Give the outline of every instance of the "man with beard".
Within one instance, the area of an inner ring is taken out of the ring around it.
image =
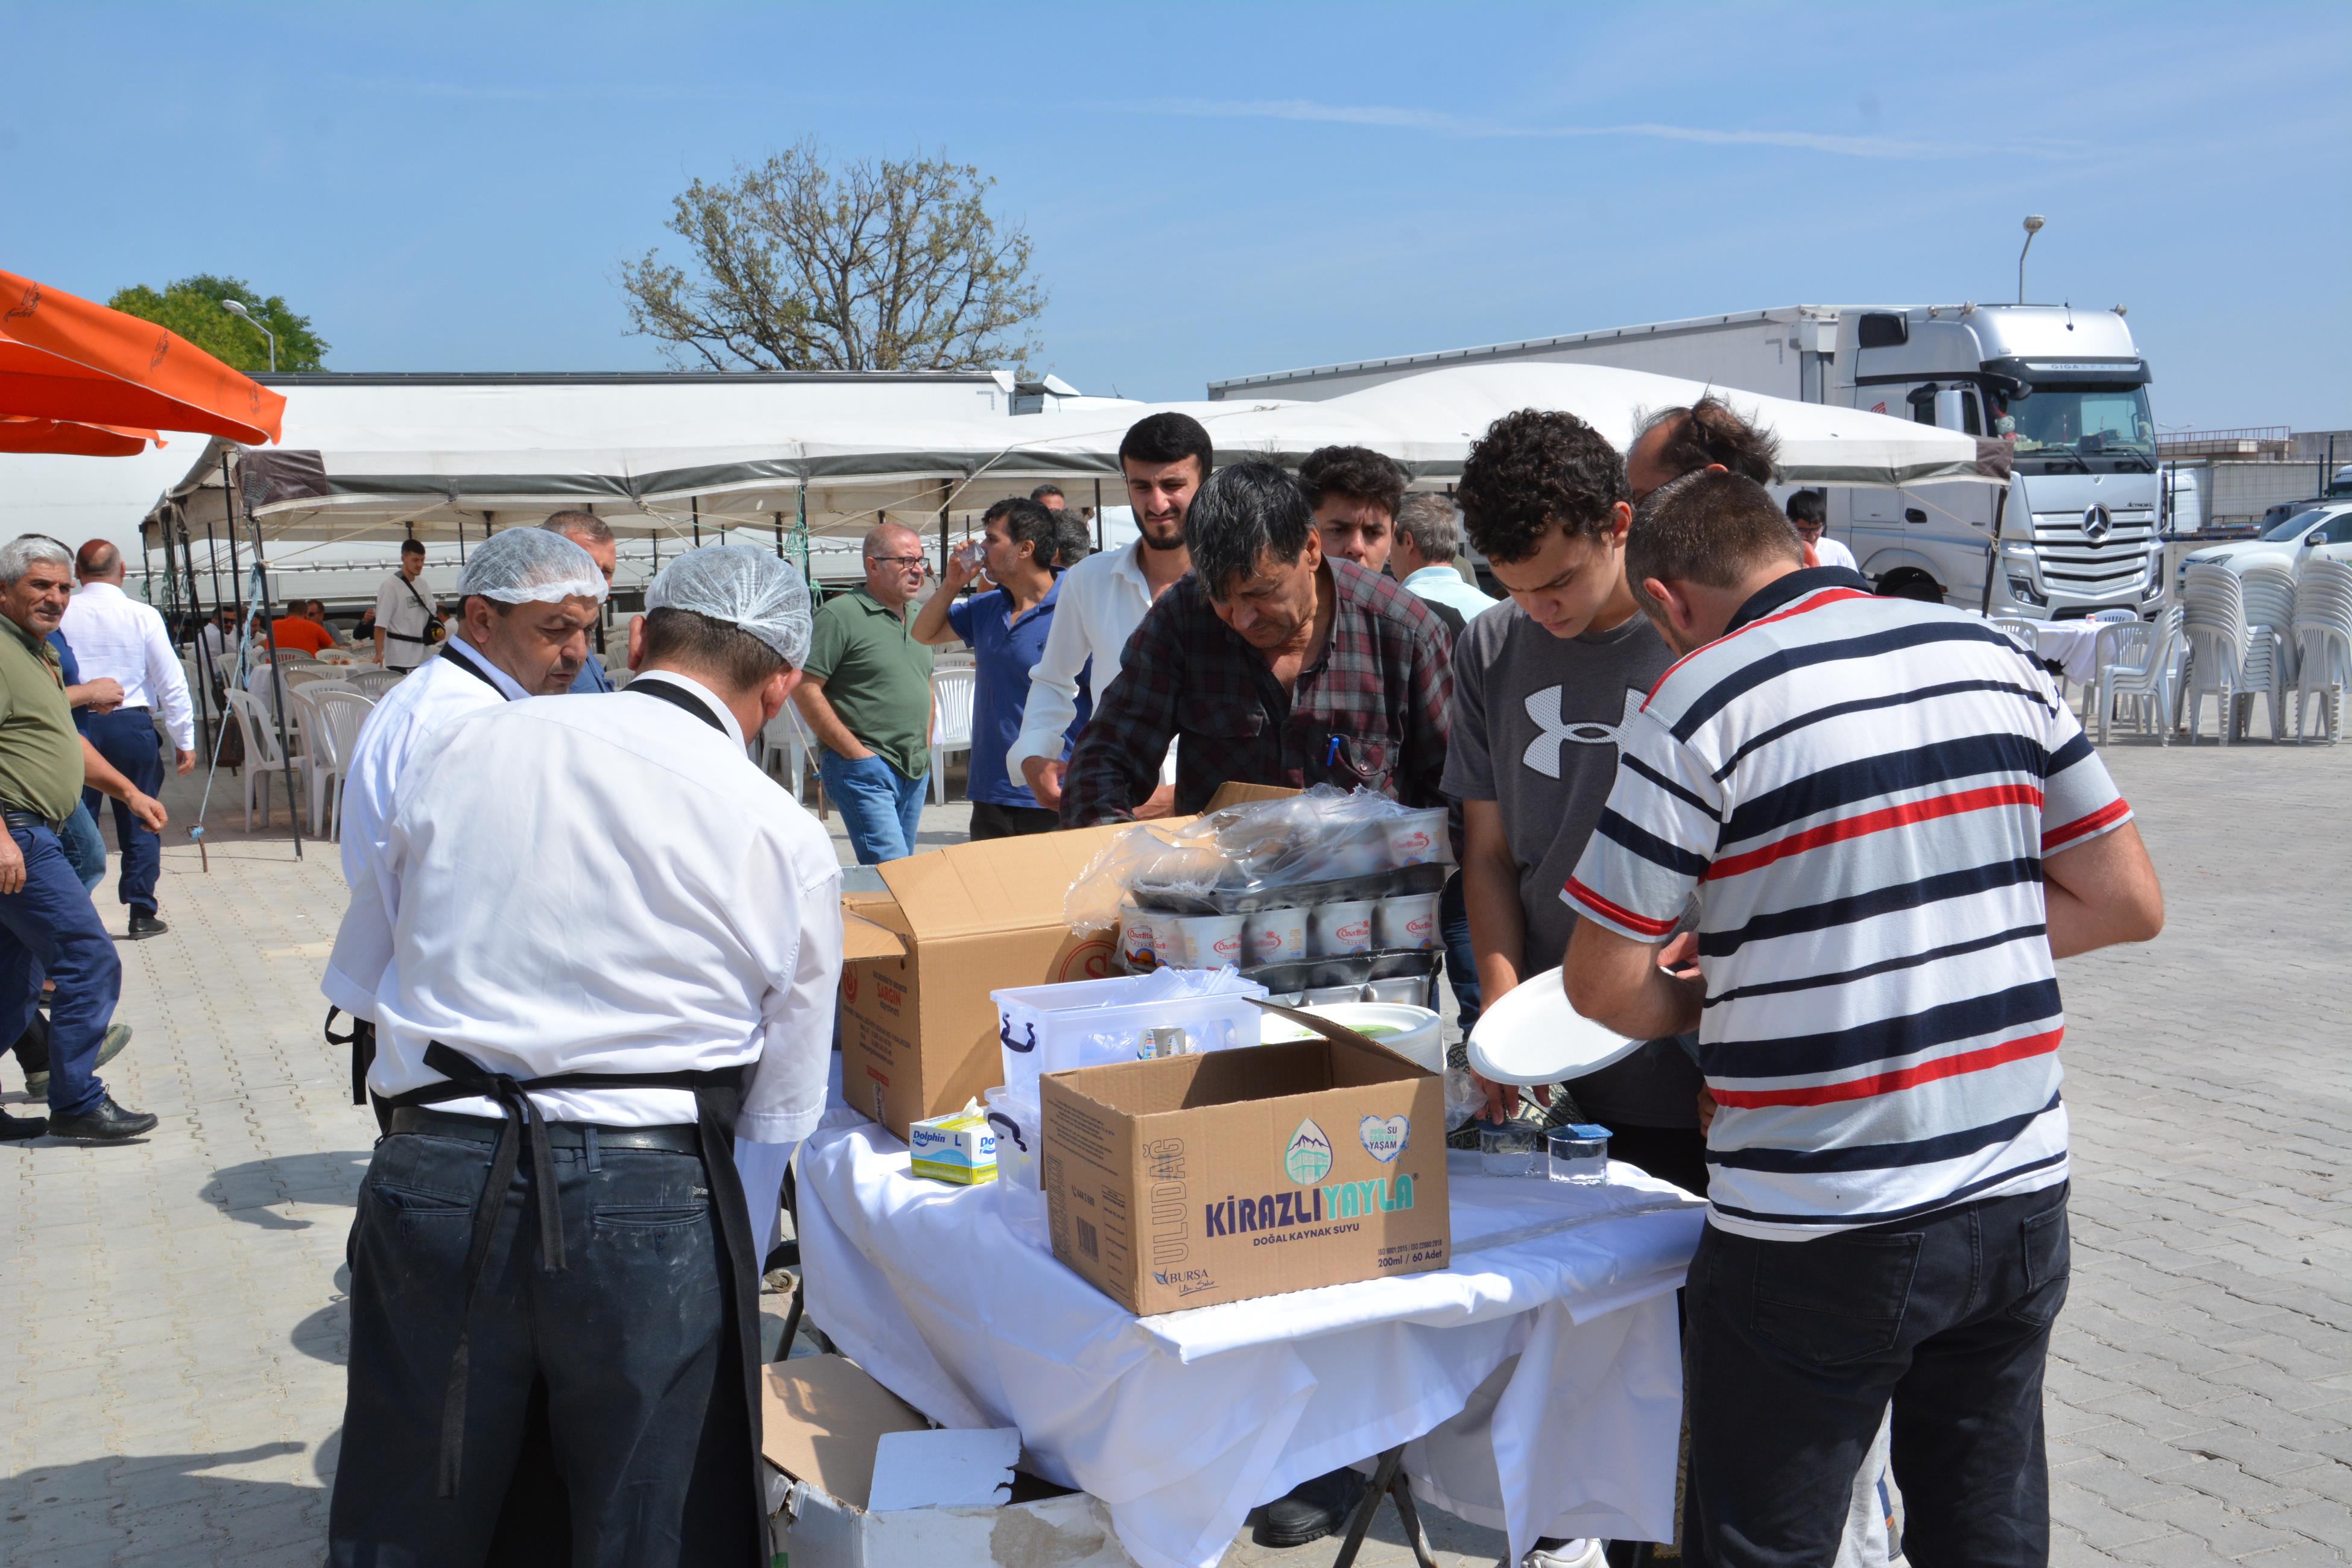
[[[1077,714],[1078,687],[1087,681],[1097,703],[1118,668],[1122,651],[1151,605],[1192,566],[1184,534],[1189,507],[1214,467],[1212,442],[1203,426],[1189,416],[1172,412],[1150,415],[1129,428],[1119,447],[1119,459],[1139,538],[1133,547],[1091,555],[1065,573],[1058,584],[1056,616],[1033,673],[1020,733],[1007,752],[1007,772],[1017,770],[1041,807],[1058,810],[1062,804],[1065,735]],[[1158,786],[1131,813],[1139,818],[1168,815],[1173,793],[1175,753],[1158,755]]]

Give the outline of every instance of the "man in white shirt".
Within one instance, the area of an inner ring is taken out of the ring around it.
[[[1461,510],[1449,496],[1431,492],[1409,494],[1398,509],[1389,569],[1401,584],[1437,608],[1442,620],[1452,610],[1456,633],[1468,621],[1505,602],[1492,598],[1462,576],[1455,564],[1465,541]]]
[[[391,689],[369,713],[356,738],[342,784],[341,858],[347,884],[356,891],[368,881],[398,802],[409,762],[427,738],[460,717],[526,697],[566,692],[581,668],[606,587],[594,560],[567,537],[540,530],[515,528],[495,535],[473,553],[459,584],[460,627],[422,668]],[[362,1078],[372,1049],[375,973],[345,973],[331,957],[322,987],[334,1006],[358,1020],[352,1044],[354,1103],[364,1103]]]
[[[159,709],[171,742],[178,774],[189,773],[195,761],[193,710],[183,668],[159,612],[122,592],[126,565],[114,544],[91,539],[77,552],[76,569],[81,586],[66,609],[60,630],[73,649],[84,679],[112,679],[122,689],[121,704],[102,713],[85,709],[77,713],[77,724],[102,757],[145,795],[158,794],[164,777],[154,719]],[[161,838],[119,801],[114,811],[117,842],[122,856],[118,897],[131,910],[127,936],[141,941],[169,930],[156,913]],[[100,792],[86,788],[83,801],[95,820],[100,811]]]
[[[404,671],[419,666],[433,650],[440,620],[437,603],[423,585],[421,575],[425,561],[425,546],[412,539],[402,543],[399,568],[384,579],[376,600],[373,644],[376,661],[387,668]]]
[[[1205,427],[1188,416],[1169,412],[1149,416],[1129,428],[1120,443],[1119,460],[1139,538],[1132,548],[1098,552],[1072,566],[1059,580],[1056,616],[1032,676],[1019,735],[1007,752],[1007,771],[1023,778],[1041,808],[1060,809],[1066,734],[1076,717],[1078,683],[1086,678],[1096,704],[1119,669],[1120,655],[1151,604],[1192,567],[1182,528],[1191,501],[1213,468],[1213,447]],[[1167,816],[1173,798],[1175,752],[1172,744],[1161,765],[1160,787],[1133,813],[1139,819]]]
[[[1846,545],[1825,534],[1826,508],[1824,492],[1817,489],[1802,489],[1790,494],[1784,508],[1801,542],[1813,554],[1812,565],[1820,567],[1840,567],[1851,571],[1859,571],[1855,558]]]
[[[556,1434],[551,1462],[570,1499],[573,1562],[674,1564],[764,1564],[764,1504],[758,1461],[756,1272],[790,1149],[818,1124],[842,944],[838,864],[825,832],[747,760],[745,741],[782,709],[812,634],[806,587],[784,562],[749,547],[689,551],[664,570],[630,634],[631,686],[609,700],[536,699],[470,716],[428,741],[336,941],[339,966],[375,976],[383,1041],[370,1084],[397,1108],[360,1192],[353,1236],[348,1404],[330,1521],[331,1563],[484,1563],[537,1384]]]

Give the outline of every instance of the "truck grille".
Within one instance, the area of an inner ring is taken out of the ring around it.
[[[2095,543],[2086,535],[2081,512],[2036,513],[2032,534],[2043,581],[2050,590],[2071,596],[2096,597],[2135,595],[2146,584],[2147,563],[2157,538],[2153,514],[2114,513],[2110,531]]]

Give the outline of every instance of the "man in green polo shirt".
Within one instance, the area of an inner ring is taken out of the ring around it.
[[[821,748],[819,770],[824,792],[838,808],[859,864],[872,864],[912,854],[928,777],[932,711],[930,648],[912,637],[905,610],[922,586],[927,569],[921,539],[902,524],[884,523],[868,531],[863,544],[864,586],[829,600],[814,616],[813,643],[794,700]]]
[[[95,757],[74,726],[58,656],[45,639],[62,619],[73,583],[72,554],[55,540],[26,534],[0,546],[0,808],[8,832],[0,840],[0,1039],[16,1040],[34,1016],[45,976],[56,984],[50,1015],[49,1120],[7,1118],[0,1137],[54,1136],[112,1142],[143,1134],[157,1126],[156,1116],[127,1110],[113,1100],[96,1074],[96,1059],[120,993],[121,969],[112,942],[57,837],[57,828],[76,808],[85,779],[127,803],[152,829],[163,826],[163,809]]]

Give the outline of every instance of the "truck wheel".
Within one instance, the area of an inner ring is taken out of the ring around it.
[[[1926,574],[1913,568],[1905,568],[1890,573],[1876,581],[1876,591],[1880,596],[1904,598],[1926,603],[1941,604],[1945,602],[1945,590]]]

